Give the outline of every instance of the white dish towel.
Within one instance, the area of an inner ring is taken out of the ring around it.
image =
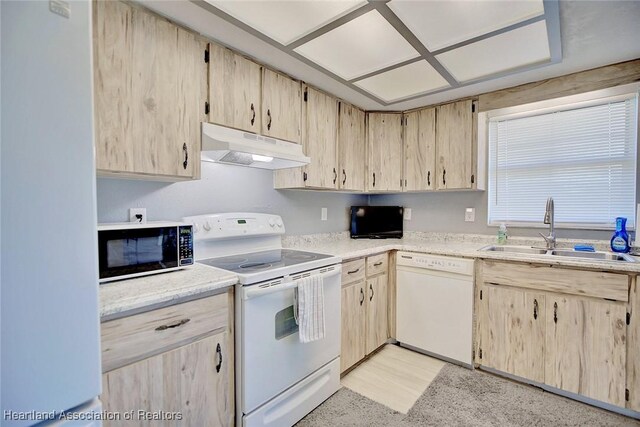
[[[298,280],[296,292],[296,303],[293,307],[298,309],[296,319],[299,326],[299,336],[300,342],[305,343],[323,339],[325,336],[325,320],[323,279],[321,275],[315,275]]]

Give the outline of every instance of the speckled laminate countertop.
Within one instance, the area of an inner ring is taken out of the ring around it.
[[[102,321],[109,320],[147,310],[186,301],[192,298],[214,293],[237,283],[237,276],[230,272],[200,264],[196,264],[185,269],[136,278],[101,284],[99,290],[100,316]]]

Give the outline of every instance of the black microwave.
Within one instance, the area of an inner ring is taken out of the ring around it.
[[[151,222],[143,224],[131,223],[109,224],[98,225],[99,283],[176,270],[193,264],[193,233],[192,226],[187,224],[167,222]]]
[[[379,239],[386,238],[403,238],[403,206],[351,206],[350,232],[351,238],[367,238],[371,239],[375,238]]]

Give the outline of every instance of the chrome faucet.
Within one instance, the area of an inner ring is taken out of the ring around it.
[[[545,239],[547,250],[552,250],[556,248],[556,238],[554,226],[554,201],[552,197],[548,197],[546,204],[546,208],[544,218],[544,224],[549,224],[549,234],[550,235],[546,236],[542,233],[538,233]]]

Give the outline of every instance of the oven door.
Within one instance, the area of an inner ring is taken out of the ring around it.
[[[292,278],[286,278],[283,283],[261,289],[260,284],[241,287],[241,329],[239,339],[240,362],[239,395],[243,413],[247,414],[338,357],[340,352],[341,333],[340,264],[316,270],[310,273],[323,275],[325,317],[325,338],[309,343],[301,343],[293,312],[294,294],[297,284]]]

